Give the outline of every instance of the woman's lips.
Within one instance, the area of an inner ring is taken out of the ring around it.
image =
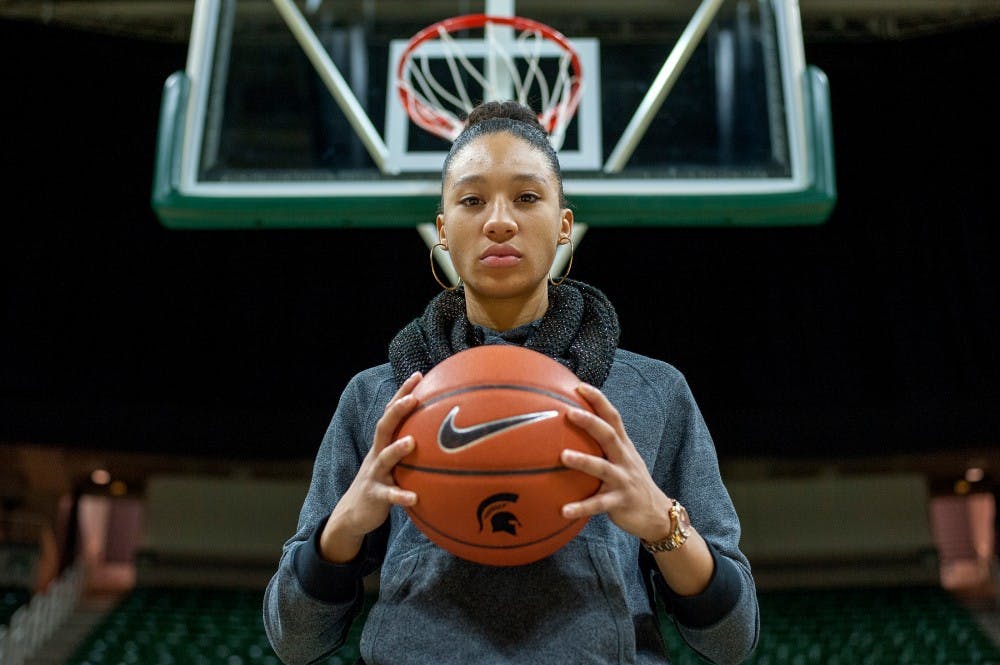
[[[480,256],[480,261],[485,265],[491,267],[507,267],[518,264],[522,257],[521,253],[515,248],[503,245],[492,245],[483,252]]]

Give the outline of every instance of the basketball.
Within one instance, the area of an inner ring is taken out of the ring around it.
[[[566,421],[566,412],[573,407],[593,411],[574,389],[581,381],[568,369],[543,354],[516,346],[486,345],[456,353],[430,370],[413,391],[419,405],[399,427],[398,437],[412,434],[417,445],[394,469],[394,479],[400,487],[417,492],[418,504],[405,509],[414,523],[432,542],[457,556],[478,563],[499,566],[523,565],[545,558],[566,544],[585,526],[587,519],[565,519],[560,512],[563,505],[593,495],[601,484],[595,477],[562,466],[559,455],[567,447],[603,457],[600,447],[586,433]]]

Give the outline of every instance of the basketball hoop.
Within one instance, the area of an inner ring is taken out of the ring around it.
[[[472,14],[442,20],[423,29],[410,40],[400,58],[396,73],[397,90],[405,110],[414,123],[429,132],[452,142],[465,126],[465,118],[479,101],[510,98],[538,110],[538,118],[556,151],[561,147],[566,129],[576,110],[582,95],[582,73],[579,56],[567,38],[556,30],[540,22],[525,18]],[[453,35],[457,32],[482,29],[486,51],[482,70],[472,62]],[[446,62],[451,84],[449,89],[432,71],[427,44],[437,44],[438,57]],[[557,61],[554,74],[545,72],[541,63],[543,56]],[[499,37],[497,28],[513,30],[510,40]],[[469,85],[479,96],[470,95]],[[512,94],[505,93],[505,84]]]

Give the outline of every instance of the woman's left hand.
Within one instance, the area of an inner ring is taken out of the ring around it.
[[[654,482],[645,464],[625,430],[621,415],[600,390],[587,384],[581,384],[578,391],[594,410],[593,414],[581,409],[568,410],[567,417],[569,421],[583,430],[595,440],[604,452],[604,458],[568,449],[563,451],[561,458],[564,465],[602,480],[601,486],[596,494],[584,500],[567,504],[563,508],[564,517],[572,519],[606,513],[617,526],[627,532],[650,541],[660,540],[670,532],[672,526],[668,514],[671,501]]]

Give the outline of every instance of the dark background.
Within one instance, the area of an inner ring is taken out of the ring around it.
[[[415,231],[351,230],[185,232],[161,228],[149,204],[160,92],[166,76],[185,67],[186,46],[7,21],[0,22],[0,124],[3,200],[0,228],[0,442],[229,457],[308,458],[315,450],[343,387],[354,371],[384,361],[388,341],[438,290],[427,271],[426,250]],[[819,228],[590,230],[577,254],[573,274],[604,289],[619,308],[624,347],[669,361],[686,374],[724,457],[780,456],[845,457],[1000,446],[1000,279],[997,219],[998,24],[894,41],[806,42],[807,61],[827,72],[831,83],[839,199],[831,219]]]

